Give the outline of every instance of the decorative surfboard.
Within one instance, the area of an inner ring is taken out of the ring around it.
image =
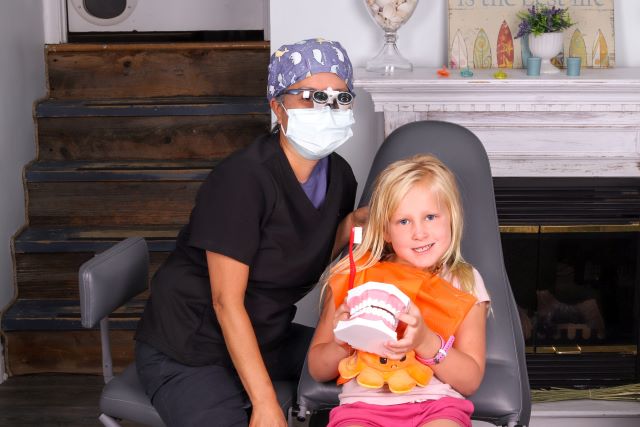
[[[605,68],[609,67],[609,54],[607,44],[603,34],[599,29],[596,35],[595,42],[593,50],[593,68]]]
[[[497,64],[499,68],[513,68],[514,50],[514,46],[512,34],[508,25],[504,19],[503,21],[498,34],[496,54],[497,58]]]
[[[465,68],[469,65],[467,47],[461,32],[462,31],[458,30],[455,36],[451,45],[450,60],[450,68],[455,69],[461,69]]]
[[[488,37],[484,29],[480,29],[477,35],[474,43],[473,58],[474,64],[474,68],[491,68],[492,64],[491,49]]]
[[[587,56],[586,45],[582,34],[579,29],[576,29],[572,35],[569,47],[569,57],[580,57],[582,66],[584,67],[588,66],[587,60]]]

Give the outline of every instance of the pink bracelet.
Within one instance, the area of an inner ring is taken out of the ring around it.
[[[448,352],[452,346],[455,338],[452,334],[446,342],[444,340],[440,335],[436,335],[441,339],[441,347],[433,358],[427,359],[420,357],[416,352],[415,356],[416,360],[425,365],[430,366],[438,364],[446,357]]]

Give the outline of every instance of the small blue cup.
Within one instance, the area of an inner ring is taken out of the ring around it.
[[[567,76],[571,76],[575,77],[580,75],[581,65],[581,58],[579,57],[568,57],[567,60],[567,73],[566,71]]]
[[[536,57],[530,56],[527,60],[527,75],[530,76],[540,76],[541,59],[540,57]]]

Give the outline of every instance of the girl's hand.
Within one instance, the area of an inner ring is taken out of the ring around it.
[[[386,356],[393,359],[399,359],[408,352],[413,350],[420,346],[428,342],[429,335],[433,335],[425,324],[419,309],[413,302],[410,301],[408,313],[400,313],[397,317],[399,323],[397,328],[400,339],[397,341],[389,341],[384,346],[390,351]]]
[[[350,315],[350,311],[348,306],[343,302],[336,310],[334,315],[333,324],[333,329],[335,329],[339,321],[349,320]],[[334,333],[334,341],[339,345],[345,348],[350,351],[350,347],[347,343],[336,338]]]

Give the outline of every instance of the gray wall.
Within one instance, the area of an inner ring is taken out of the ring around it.
[[[32,110],[34,101],[45,95],[45,77],[43,47],[44,41],[42,0],[0,0],[0,195],[0,309],[5,308],[14,297],[14,283],[10,244],[11,237],[25,222],[25,201],[22,174],[24,165],[35,157],[36,152],[34,126]],[[2,353],[0,353],[0,383],[3,378],[4,366]]]

